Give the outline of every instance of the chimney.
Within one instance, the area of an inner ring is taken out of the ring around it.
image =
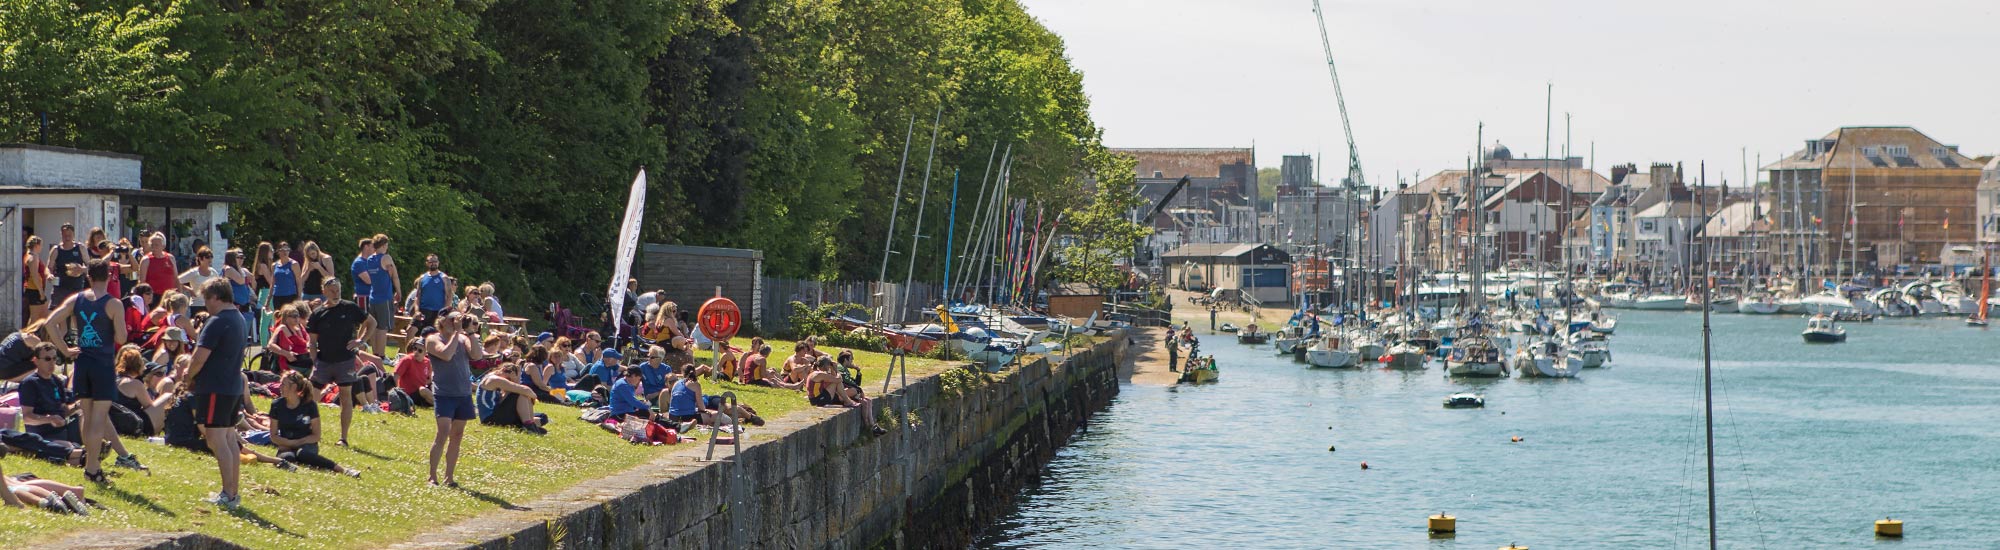
[[[1634,171],[1635,167],[1630,164],[1617,165],[1612,167],[1611,181],[1613,185],[1622,184],[1627,175]]]
[[[1670,190],[1674,183],[1678,181],[1678,175],[1673,165],[1668,163],[1653,163],[1649,171],[1651,179],[1651,184],[1656,186],[1663,185],[1668,185]]]

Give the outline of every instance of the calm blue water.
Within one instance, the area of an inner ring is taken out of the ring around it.
[[[1427,372],[1309,370],[1262,347],[1248,348],[1218,335],[1204,338],[1224,368],[1220,383],[1201,387],[1126,386],[1115,403],[1052,462],[1042,484],[1024,491],[1014,510],[976,545],[980,548],[1381,548],[1490,549],[1516,542],[1535,548],[1705,548],[1700,368],[1699,313],[1622,312],[1611,368],[1586,370],[1578,380],[1448,380],[1436,364]],[[1968,329],[1958,320],[1894,320],[1852,325],[1848,344],[1808,347],[1797,337],[1802,318],[1716,315],[1717,455],[1721,533],[1726,548],[1820,548],[1892,545],[1910,548],[2000,548],[2000,333]],[[1459,517],[1456,538],[1433,541],[1425,532],[1425,516],[1442,511]],[[1876,541],[1871,521],[1887,516],[1905,520],[1909,537],[1902,541]],[[1466,389],[1487,395],[1484,410],[1445,410],[1441,398]]]

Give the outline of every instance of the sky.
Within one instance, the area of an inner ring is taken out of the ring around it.
[[[1485,122],[1485,143],[1502,142],[1518,157],[1543,157],[1549,85],[1553,85],[1553,135],[1549,150],[1560,156],[1568,113],[1573,151],[1602,172],[1621,163],[1684,162],[1691,173],[1706,160],[1712,180],[1741,182],[1746,151],[1754,172],[1757,156],[1768,162],[1842,126],[1911,126],[1976,158],[2000,151],[2000,0],[1671,0],[1331,0],[1324,3],[1327,28],[1366,178],[1373,184],[1463,166],[1475,147],[1477,124]],[[1345,173],[1346,145],[1311,0],[1021,0],[1029,13],[1062,37],[1091,101],[1091,112],[1110,147],[1256,147],[1258,165],[1275,168],[1286,154],[1322,154],[1322,181],[1337,181]]]

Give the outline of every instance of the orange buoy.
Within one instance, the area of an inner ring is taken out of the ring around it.
[[[1523,438],[1519,436],[1515,436],[1511,437],[1511,442],[1516,442],[1514,443],[1522,442]]]
[[[728,298],[717,296],[706,301],[700,308],[698,314],[699,327],[710,340],[725,341],[735,336],[741,327],[741,314],[736,304]]]
[[[1364,461],[1360,463],[1360,466],[1362,470],[1366,470],[1370,469],[1370,468],[1369,464],[1365,461]]]
[[[1393,356],[1388,354],[1384,354],[1378,358],[1378,362],[1383,363],[1389,363],[1393,360]]]

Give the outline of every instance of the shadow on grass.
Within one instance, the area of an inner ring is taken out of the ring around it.
[[[147,496],[121,489],[115,485],[107,485],[94,488],[95,490],[101,492],[118,501],[144,508],[148,511],[169,517],[179,517],[174,512],[160,505]]]
[[[268,530],[287,537],[304,539],[304,535],[294,532],[267,519],[246,507],[240,506],[232,510],[224,509],[217,509],[222,513],[250,523],[260,528]]]
[[[494,505],[509,511],[527,511],[532,509],[518,506],[502,498],[470,488],[465,487],[461,486],[455,489],[486,503]]]
[[[392,457],[363,449],[353,445],[350,445],[344,448],[353,453],[366,457],[382,461],[389,461],[394,460]]]

